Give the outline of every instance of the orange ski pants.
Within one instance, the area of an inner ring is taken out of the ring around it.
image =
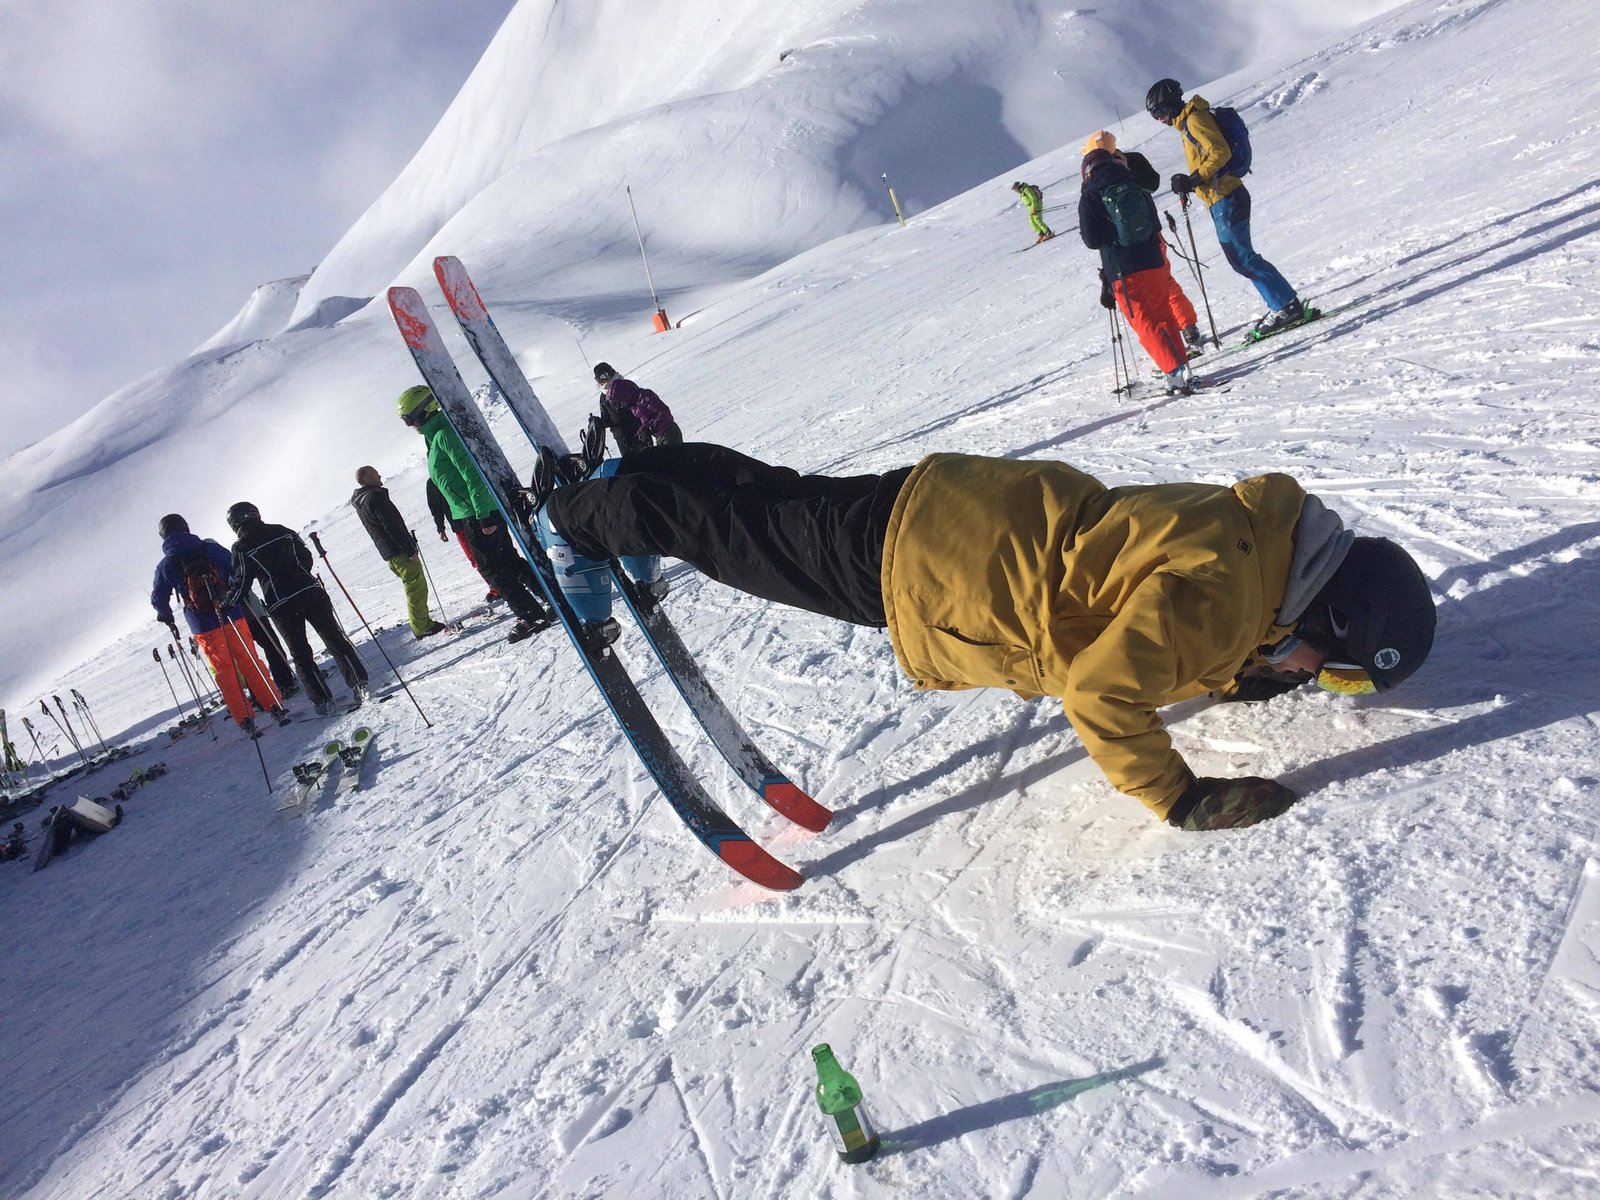
[[[1181,334],[1182,327],[1174,315],[1170,297],[1174,282],[1169,268],[1162,266],[1137,272],[1113,282],[1113,291],[1122,312],[1145,350],[1164,374],[1169,374],[1188,361]]]
[[[280,706],[282,701],[266,669],[257,656],[257,650],[247,626],[242,620],[224,624],[215,629],[194,635],[207,659],[231,717],[242,726],[252,715],[252,709],[244,694],[245,687],[263,708],[270,711]]]
[[[1169,286],[1168,301],[1174,319],[1178,322],[1180,329],[1197,326],[1197,315],[1196,311],[1172,273],[1166,245],[1163,241],[1162,249]]]

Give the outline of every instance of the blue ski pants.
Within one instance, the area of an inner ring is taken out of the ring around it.
[[[1284,307],[1296,298],[1296,291],[1273,265],[1253,248],[1250,231],[1251,199],[1247,187],[1242,186],[1213,203],[1210,210],[1219,243],[1232,269],[1252,282],[1269,308],[1275,311]]]

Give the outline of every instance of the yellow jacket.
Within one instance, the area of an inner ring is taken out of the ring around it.
[[[1183,145],[1188,173],[1198,175],[1201,181],[1195,193],[1208,207],[1242,185],[1242,180],[1230,174],[1218,174],[1231,157],[1231,149],[1211,113],[1208,102],[1197,95],[1192,97],[1179,114],[1174,123]]]
[[[1164,816],[1192,778],[1156,714],[1157,708],[1228,685],[1258,645],[1271,641],[1290,568],[1294,529],[1306,493],[1294,479],[1278,473],[1244,480],[1230,488],[1197,483],[1111,488],[1065,464],[938,454],[917,463],[899,493],[887,528],[881,580],[890,635],[901,667],[922,688],[1006,687],[1026,697],[1056,695],[1091,757],[1117,787]]]

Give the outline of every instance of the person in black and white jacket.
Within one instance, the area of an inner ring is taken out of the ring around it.
[[[229,508],[226,520],[238,537],[232,548],[233,596],[238,597],[259,581],[268,610],[286,640],[306,694],[320,715],[333,712],[333,701],[307,638],[306,625],[314,629],[335,661],[356,705],[364,702],[369,696],[368,674],[362,660],[337,619],[326,590],[312,572],[314,558],[302,538],[288,527],[264,522],[256,505],[240,501]]]

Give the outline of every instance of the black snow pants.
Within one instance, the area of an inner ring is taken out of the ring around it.
[[[713,444],[688,443],[643,449],[623,459],[616,475],[557,489],[548,500],[550,521],[578,553],[593,557],[653,554],[681,559],[717,581],[758,597],[861,625],[886,626],[880,581],[884,539],[894,501],[911,470],[842,478],[800,474]]]
[[[478,571],[500,595],[517,618],[536,624],[546,624],[554,617],[541,598],[541,592],[532,568],[516,549],[503,521],[497,518],[469,520],[463,532],[475,558]],[[493,532],[486,532],[485,524],[492,526]]]
[[[307,636],[306,625],[314,629],[338,667],[346,685],[353,690],[357,684],[367,684],[368,674],[356,648],[346,635],[335,614],[328,593],[320,586],[302,590],[279,605],[271,614],[287,643],[307,698],[315,704],[330,699],[331,694],[318,666]]]

